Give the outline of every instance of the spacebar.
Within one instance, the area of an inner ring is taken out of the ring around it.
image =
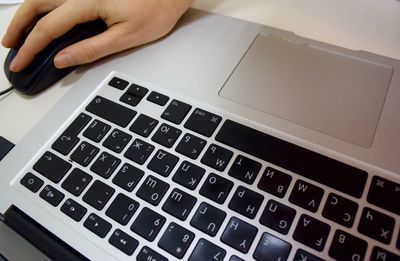
[[[253,129],[230,120],[226,120],[216,136],[216,140],[220,142],[271,163],[296,173],[300,175],[355,197],[361,198],[367,179],[367,172],[309,150]]]

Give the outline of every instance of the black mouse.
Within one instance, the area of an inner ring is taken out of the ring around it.
[[[101,20],[97,20],[77,25],[65,34],[54,40],[46,47],[41,52],[37,54],[31,63],[23,70],[19,72],[13,72],[9,70],[10,63],[16,55],[21,44],[16,48],[10,50],[4,62],[4,70],[6,76],[15,89],[22,93],[29,95],[33,95],[42,91],[64,77],[77,67],[76,66],[62,69],[57,69],[54,65],[53,59],[57,53],[66,47],[77,42],[101,33],[107,29],[106,24]]]

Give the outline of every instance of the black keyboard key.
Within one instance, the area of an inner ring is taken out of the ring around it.
[[[291,176],[278,170],[274,169],[270,167],[267,167],[264,172],[258,184],[258,188],[280,198],[283,198],[285,195],[291,182],[292,178]]]
[[[400,215],[400,184],[391,181],[377,176],[374,176],[372,180],[370,188],[368,193],[367,200],[370,203],[399,215]],[[397,200],[387,200],[389,199],[399,199]]]
[[[24,186],[30,190],[31,191],[35,193],[41,188],[44,183],[44,181],[39,178],[35,175],[29,172],[20,180],[20,184]]]
[[[98,210],[102,210],[111,197],[115,191],[113,188],[98,180],[96,180],[91,186],[88,190],[83,197],[83,201],[87,203],[93,207]]]
[[[364,260],[365,255],[367,248],[367,242],[341,230],[336,230],[334,237],[329,250],[329,255],[333,258],[337,260]]]
[[[253,256],[256,260],[263,261],[288,260],[287,259],[291,249],[291,244],[271,234],[264,232],[257,246]]]
[[[232,217],[226,227],[221,237],[221,241],[239,251],[243,253],[247,253],[248,252],[255,237],[257,233],[257,228],[235,217]]]
[[[211,236],[215,236],[216,235],[226,216],[225,212],[207,203],[202,202],[196,211],[190,223],[192,226],[198,229]]]
[[[176,171],[172,179],[172,180],[181,185],[191,190],[194,190],[197,186],[202,178],[206,170],[192,163],[184,160]]]
[[[238,257],[234,255],[230,257],[229,261],[246,261],[241,258]]]
[[[295,254],[294,259],[293,261],[324,261],[324,260],[302,249],[298,249]]]
[[[318,220],[307,215],[303,214],[300,218],[296,227],[293,237],[296,241],[303,243],[305,245],[318,251],[322,251],[326,243],[330,230],[330,226]]]
[[[131,256],[139,244],[138,240],[135,239],[121,230],[119,229],[118,229],[114,231],[109,240],[109,243],[126,254],[126,255]]]
[[[91,176],[85,172],[77,168],[74,168],[68,176],[63,182],[61,186],[62,186],[62,188],[66,190],[75,196],[79,196],[87,186],[90,182],[92,180],[92,176]]]
[[[162,114],[161,117],[162,118],[176,124],[180,124],[186,116],[189,111],[190,111],[191,107],[190,105],[174,99],[171,102]]]
[[[143,176],[144,175],[144,171],[127,163],[125,163],[120,169],[112,180],[114,184],[115,184],[129,192],[132,192],[135,187]]]
[[[192,253],[189,258],[189,261],[203,261],[207,260],[222,261],[226,255],[226,251],[218,246],[202,238],[201,238],[196,245]]]
[[[143,114],[140,114],[136,119],[130,128],[130,131],[132,131],[135,133],[144,137],[148,137],[157,125],[158,124],[158,120],[155,119]]]
[[[65,195],[53,187],[49,185],[46,185],[43,190],[39,194],[41,198],[48,202],[50,204],[55,207],[58,206],[63,199]]]
[[[148,89],[139,85],[135,84],[130,84],[132,85],[128,88],[127,93],[128,93],[135,96],[139,98],[142,98],[147,94],[148,90]]]
[[[171,192],[169,196],[165,202],[162,208],[164,211],[181,220],[185,220],[189,214],[195,204],[197,200],[195,197],[187,193],[175,188]]]
[[[398,250],[399,249],[400,251],[400,230],[399,228],[399,233],[398,234],[396,246]]]
[[[169,176],[169,175],[172,171],[177,163],[178,163],[179,159],[178,157],[161,149],[159,149],[155,154],[147,166],[148,168],[149,169],[165,177]]]
[[[62,135],[73,137],[71,136],[77,136],[84,128],[90,121],[92,117],[84,113],[80,113],[76,119],[69,125],[63,133]]]
[[[114,77],[109,81],[108,85],[109,85],[120,90],[123,90],[128,86],[129,82],[120,78],[116,77]]]
[[[146,207],[144,207],[135,220],[132,225],[131,228],[132,231],[141,236],[147,240],[151,242],[154,240],[163,226],[166,220],[166,218],[152,210]]]
[[[48,151],[42,155],[42,157],[34,164],[33,169],[42,175],[55,183],[57,183],[61,180],[71,167],[72,165],[66,161],[52,153]]]
[[[248,184],[253,184],[261,168],[261,163],[255,161],[244,156],[240,155],[238,155],[235,160],[228,172],[230,176],[231,176],[244,182]]]
[[[151,175],[148,175],[138,190],[136,194],[139,197],[146,201],[155,206],[159,204],[159,203],[167,191],[169,187],[169,184]]]
[[[286,235],[288,232],[294,219],[296,212],[295,210],[287,206],[276,201],[272,199],[268,201],[266,206],[260,218],[260,223],[282,234]]]
[[[117,153],[120,153],[125,147],[129,142],[131,140],[132,136],[120,130],[116,129],[114,129],[111,133],[106,139],[103,143],[103,146]]]
[[[201,160],[202,163],[210,167],[220,171],[224,171],[231,158],[233,154],[233,152],[229,150],[215,144],[211,144],[208,148]]]
[[[372,251],[370,261],[396,261],[400,260],[400,256],[379,247],[375,246]]]
[[[120,99],[120,101],[122,101],[132,106],[137,106],[144,96],[147,94],[148,90],[147,88],[140,86],[136,84],[132,84],[128,89],[126,93],[124,93]]]
[[[100,142],[102,139],[107,133],[110,130],[111,126],[98,120],[94,120],[83,133],[83,136],[95,142]]]
[[[349,228],[353,225],[358,208],[358,204],[350,200],[340,196],[334,193],[330,193],[325,204],[322,214],[325,217],[337,223]]]
[[[139,139],[135,139],[124,155],[127,158],[141,165],[145,163],[145,162],[153,151],[155,147],[152,145],[144,141]]]
[[[195,236],[192,232],[177,224],[173,222],[169,224],[169,225],[158,243],[158,246],[177,258],[183,258],[186,252],[189,247]]]
[[[144,246],[140,251],[136,259],[138,261],[167,261],[169,260],[155,251],[146,246]]]
[[[222,118],[219,116],[209,112],[198,108],[196,108],[192,113],[184,125],[184,127],[203,135],[209,137],[212,135],[219,124],[221,122]]]
[[[136,112],[124,106],[102,97],[96,96],[89,104],[86,108],[86,110],[102,118],[118,125],[122,127],[126,127],[130,122],[136,114]]]
[[[102,238],[103,238],[107,235],[110,230],[112,226],[111,224],[97,215],[93,213],[91,213],[87,218],[84,223],[83,225],[92,232],[98,236]]]
[[[291,193],[289,199],[290,202],[312,212],[316,212],[317,211],[324,193],[323,189],[301,180],[297,180]]]
[[[171,148],[179,137],[182,132],[182,131],[178,129],[167,124],[162,124],[157,130],[155,134],[153,135],[152,140],[153,141],[168,148]]]
[[[230,120],[226,120],[217,135],[216,140],[237,149],[293,172],[358,198],[361,198],[368,176],[367,172],[325,156],[261,132]]]
[[[121,193],[116,196],[116,197],[107,209],[106,214],[108,216],[119,223],[123,225],[126,225],[132,217],[138,208],[139,207],[139,203],[127,196]]]
[[[72,150],[79,141],[80,139],[76,136],[69,135],[67,134],[62,134],[52,145],[52,149],[53,149],[65,156],[66,155]]]
[[[93,164],[90,169],[90,170],[104,178],[109,178],[113,173],[116,168],[117,168],[121,161],[120,159],[106,152],[102,152]]]
[[[169,98],[169,97],[160,93],[153,91],[152,91],[147,98],[147,100],[152,102],[161,106],[163,106],[168,102]]]
[[[120,97],[120,101],[125,103],[131,106],[137,106],[141,100],[142,99],[138,97],[131,94],[127,92]]]
[[[228,207],[236,212],[245,216],[252,219],[255,217],[264,198],[262,195],[258,193],[246,188],[242,186],[239,186],[235,192],[228,206]]]
[[[395,219],[391,217],[372,209],[366,207],[363,210],[358,228],[358,231],[363,234],[374,239],[386,244],[389,244],[391,240],[394,231]]]
[[[205,146],[206,145],[206,141],[198,137],[188,133],[187,132],[178,144],[176,148],[176,151],[192,159],[197,159],[200,154]]]
[[[200,190],[200,194],[220,204],[224,203],[224,202],[233,186],[233,182],[218,175],[211,173],[207,178],[203,184]]]
[[[89,165],[89,164],[99,151],[99,148],[85,141],[83,141],[74,151],[71,155],[70,158],[74,161],[85,167]]]
[[[81,220],[86,213],[87,211],[87,209],[72,199],[67,199],[61,207],[61,211],[68,216],[74,220],[78,222]]]

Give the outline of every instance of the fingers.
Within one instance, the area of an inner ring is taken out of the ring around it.
[[[99,59],[108,55],[122,51],[129,48],[133,44],[134,46],[135,42],[132,38],[129,42],[127,39],[127,34],[124,32],[126,31],[123,24],[117,24],[110,28],[106,31],[100,34],[90,38],[83,40],[72,45],[59,52],[54,59],[54,63],[57,68],[61,68],[88,63]]]
[[[188,7],[192,0],[174,0],[162,1],[156,0],[152,1],[142,0],[121,0],[117,1],[109,0],[26,0],[17,13],[9,28],[3,43],[8,46],[14,46],[25,30],[36,18],[40,14],[50,11],[47,15],[41,18],[30,33],[19,50],[17,55],[11,63],[10,70],[17,72],[22,70],[32,61],[35,56],[53,40],[67,32],[77,24],[101,18],[106,22],[109,28],[103,33],[70,46],[58,53],[54,60],[56,67],[61,68],[91,62],[108,55],[150,42],[163,36],[169,32],[179,18]]]
[[[7,48],[11,48],[17,46],[17,45],[25,33],[26,29],[30,27],[39,16],[52,10],[62,4],[66,0],[36,0],[34,1],[30,0],[26,0],[19,8],[16,13],[7,29],[7,31],[2,40],[2,45]]]
[[[36,54],[37,54],[53,40],[67,32],[77,24],[93,20],[97,18],[97,14],[92,5],[93,1],[76,1],[70,0],[55,9],[39,20],[19,50],[17,55],[11,63],[10,70],[17,72],[23,70],[33,59]],[[77,8],[77,4],[79,4],[79,8]]]

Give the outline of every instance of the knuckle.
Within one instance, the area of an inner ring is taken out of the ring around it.
[[[90,43],[83,45],[81,49],[82,56],[83,60],[83,62],[92,62],[98,59],[99,57],[99,53],[95,47],[91,44]]]
[[[37,1],[35,0],[25,0],[23,4],[24,5],[29,7],[33,9],[35,9],[37,6]]]
[[[55,39],[57,37],[51,33],[48,26],[49,25],[49,21],[47,21],[46,17],[41,18],[36,24],[34,29],[37,34],[38,37],[42,38],[46,41],[49,42]]]

